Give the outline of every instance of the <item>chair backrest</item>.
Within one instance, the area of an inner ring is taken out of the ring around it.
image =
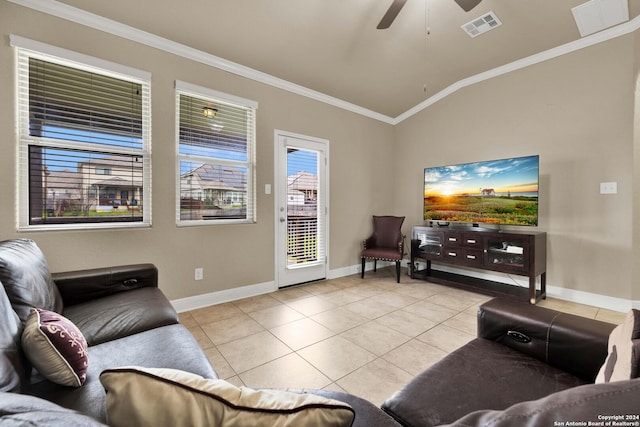
[[[377,216],[373,215],[374,228],[373,237],[374,235],[377,247],[397,248],[398,243],[402,241],[402,234],[401,227],[405,218],[406,217],[388,216]]]

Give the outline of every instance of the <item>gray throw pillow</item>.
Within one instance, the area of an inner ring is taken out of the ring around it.
[[[34,241],[29,239],[14,239],[0,242],[0,281],[4,286],[7,295],[14,310],[18,315],[21,321],[25,322],[30,312],[31,308],[36,307],[57,312],[61,312],[63,308],[62,298],[53,280],[43,253]]]

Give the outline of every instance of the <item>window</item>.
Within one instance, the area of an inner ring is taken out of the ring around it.
[[[17,37],[11,36],[11,43],[17,48],[18,66],[20,210],[19,229],[98,228],[150,225],[150,74]]]
[[[254,165],[255,135],[255,114],[258,103],[182,82],[176,82],[177,158],[178,181],[177,186],[177,224],[182,225],[197,225],[201,224],[251,222],[255,221]]]

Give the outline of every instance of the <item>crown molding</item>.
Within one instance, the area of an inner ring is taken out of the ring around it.
[[[628,34],[640,29],[640,16],[619,25],[565,44],[461,80],[454,83],[403,113],[394,118],[271,75],[202,51],[121,23],[54,0],[6,0],[13,3],[142,44],[246,78],[370,118],[393,125],[398,124],[463,88],[567,54]]]
[[[393,123],[394,119],[388,116],[322,93],[268,74],[185,45],[121,23],[83,10],[54,0],[7,0],[7,1],[60,18],[148,46],[246,78],[274,87],[284,90],[389,124]]]

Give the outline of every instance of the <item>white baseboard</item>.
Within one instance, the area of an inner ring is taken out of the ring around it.
[[[204,294],[173,300],[170,301],[175,310],[179,313],[241,299],[273,292],[278,289],[274,281],[258,284],[250,285]],[[327,271],[327,279],[334,279],[360,273],[361,264],[355,265]],[[373,270],[373,262],[366,262],[365,271],[369,271]],[[380,261],[377,267],[382,268],[393,264]]]
[[[586,305],[622,312],[626,312],[633,308],[640,308],[640,301],[627,300],[622,298],[613,297],[576,290],[568,289],[560,287],[547,285],[547,293],[548,297],[564,300]]]
[[[327,270],[327,279],[334,279],[351,275],[359,273],[361,266],[359,265],[350,266],[331,270]]]
[[[277,290],[277,288],[274,281],[258,284],[245,286],[204,294],[179,299],[170,301],[174,308],[179,313],[232,301],[273,292]]]
[[[361,273],[361,264],[354,265],[345,267],[331,270],[328,270],[327,275],[327,279],[334,279],[351,275]],[[392,262],[382,261],[378,261],[377,268],[384,268],[389,266],[396,265]],[[365,271],[373,271],[374,265],[373,261],[368,261],[365,265]],[[403,261],[402,265],[405,266],[408,265]]]
[[[277,287],[274,281],[251,285],[183,298],[171,301],[172,306],[180,313],[204,307],[269,293],[276,291]],[[559,287],[547,284],[547,296],[553,298],[621,312],[625,312],[633,308],[640,309],[640,301],[636,301]],[[438,270],[470,276],[525,287],[529,286],[527,277],[491,272],[482,272],[475,270],[462,269],[443,265],[436,265]],[[357,264],[327,271],[327,279],[334,279],[360,273],[361,265]],[[394,265],[389,262],[380,261],[377,268],[383,268]],[[373,262],[366,262],[365,271],[373,271]],[[404,260],[401,265],[406,268],[408,261]]]
[[[636,301],[576,290],[550,285],[547,280],[547,297],[563,300],[586,305],[622,312],[626,312],[632,308],[636,308],[640,305],[640,301]],[[458,268],[439,264],[433,268],[442,271],[470,276],[482,279],[524,287],[529,286],[527,277],[495,272],[489,272]]]

